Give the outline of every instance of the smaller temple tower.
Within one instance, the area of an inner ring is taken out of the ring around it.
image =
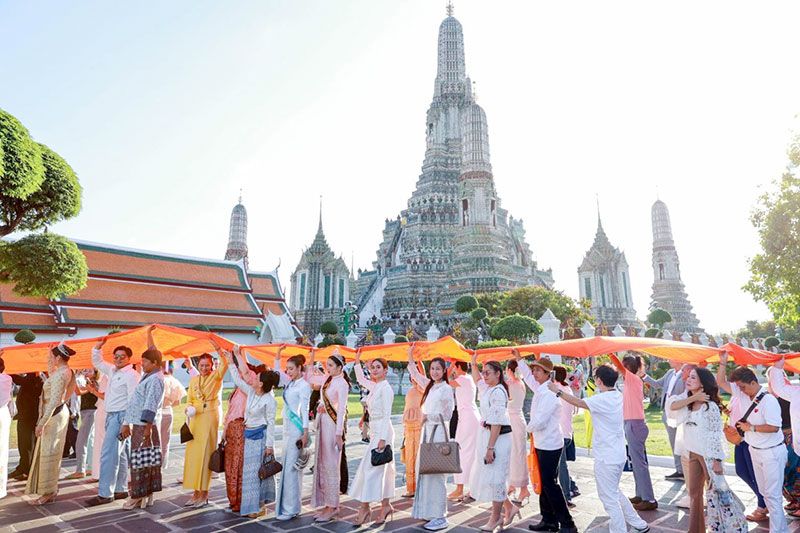
[[[652,262],[654,273],[653,291],[651,299],[651,308],[658,307],[668,311],[674,320],[664,326],[668,329],[679,332],[698,333],[704,332],[699,325],[699,321],[693,312],[692,307],[681,278],[679,260],[672,234],[669,212],[665,203],[658,199],[652,206],[653,255]]]
[[[238,204],[234,206],[231,215],[229,233],[229,240],[225,256],[225,260],[238,261],[243,261],[246,270],[248,267],[247,228],[247,212],[242,202],[241,192],[240,194]]]
[[[586,254],[578,270],[580,298],[591,301],[590,313],[601,323],[612,327],[618,324],[624,327],[639,325],[633,303],[629,274],[629,269],[625,254],[611,244],[603,229],[598,209],[597,230],[593,244]]]
[[[321,207],[317,233],[312,243],[303,253],[299,263],[290,278],[291,287],[290,306],[298,326],[308,338],[313,338],[318,332],[322,322],[330,320],[339,323],[341,316],[341,311],[350,299],[352,279],[343,257],[336,257],[327,242],[323,231]]]

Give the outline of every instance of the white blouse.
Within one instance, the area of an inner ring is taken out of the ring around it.
[[[692,452],[708,459],[725,460],[726,452],[723,443],[724,435],[722,429],[723,425],[719,408],[715,402],[708,402],[696,410],[691,410],[688,406],[674,411],[671,407],[674,402],[688,398],[688,392],[678,394],[667,398],[666,406],[668,417],[674,419],[678,425],[683,425],[683,435],[682,450],[676,446],[675,452],[685,456]]]
[[[510,419],[508,413],[508,395],[504,387],[500,384],[490,387],[486,384],[484,380],[480,380],[477,384],[478,390],[481,394],[480,405],[480,410],[482,422],[491,425],[510,425]]]
[[[393,433],[391,421],[392,407],[394,394],[390,384],[384,379],[377,383],[365,377],[361,364],[355,364],[355,374],[359,385],[369,391],[366,401],[369,415],[369,422],[370,430],[376,439],[385,441],[391,444]]]
[[[421,407],[422,413],[427,417],[427,423],[438,423],[440,414],[446,423],[449,421],[455,407],[455,398],[453,388],[443,380],[431,387],[425,400]],[[415,365],[409,363],[408,367],[411,378],[424,389],[427,387],[431,380],[427,377],[419,372]]]
[[[237,368],[231,370],[231,375],[236,386],[246,393],[247,399],[244,418],[246,428],[254,429],[263,426],[267,426],[266,431],[266,447],[273,447],[274,441],[275,425],[277,406],[273,391],[262,394],[256,394],[254,388],[245,382],[240,376]]]
[[[280,380],[279,385],[284,387],[283,396],[284,403],[283,412],[284,427],[290,427],[286,425],[291,422],[287,414],[290,410],[296,414],[301,418],[303,430],[309,427],[309,408],[311,392],[311,387],[305,379],[301,378],[293,380],[285,373],[280,368],[280,361],[276,362],[274,370],[280,374]]]

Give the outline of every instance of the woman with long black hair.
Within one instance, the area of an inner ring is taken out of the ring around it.
[[[411,379],[424,389],[421,404],[423,416],[423,429],[421,443],[430,439],[434,442],[445,442],[447,438],[448,425],[455,403],[453,390],[448,383],[445,361],[439,357],[431,359],[428,378],[418,370],[413,359],[413,344],[408,349],[408,367]],[[431,532],[447,528],[449,524],[446,519],[447,511],[446,474],[419,474],[419,453],[417,459],[417,478],[416,489],[411,517],[428,521],[423,527]]]
[[[512,504],[508,497],[508,485],[512,444],[512,425],[508,414],[509,392],[504,378],[502,365],[495,361],[486,361],[480,373],[478,371],[477,354],[473,351],[471,368],[480,394],[480,406],[481,420],[475,455],[475,462],[470,481],[472,495],[478,502],[491,502],[491,515],[489,521],[479,529],[483,531],[493,531],[498,527],[504,528],[511,524],[515,515],[519,512],[518,506]],[[500,515],[505,510],[505,516]]]

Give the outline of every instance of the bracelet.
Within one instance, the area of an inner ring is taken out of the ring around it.
[[[493,450],[496,448],[492,447],[487,447],[487,451],[489,450]]]

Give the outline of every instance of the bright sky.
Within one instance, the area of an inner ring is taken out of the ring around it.
[[[445,14],[445,1],[331,1],[12,2],[0,0],[0,106],[18,117],[37,138],[64,156],[78,173],[85,191],[81,215],[52,229],[74,238],[193,256],[224,256],[230,212],[242,186],[248,214],[251,267],[269,271],[279,263],[283,286],[316,231],[319,196],[324,196],[324,225],[329,244],[358,268],[371,268],[385,221],[403,210],[418,178],[424,152],[425,114],[433,93],[438,27]],[[748,319],[767,319],[770,313],[740,289],[748,279],[747,259],[757,251],[757,238],[748,218],[760,189],[780,174],[786,163],[785,149],[800,105],[797,28],[799,3],[693,2],[486,2],[455,0],[455,15],[464,26],[467,73],[477,84],[478,100],[487,112],[494,174],[502,205],[526,222],[527,238],[541,267],[553,267],[557,288],[578,296],[577,268],[593,240],[596,227],[595,197],[599,194],[604,228],[612,242],[627,253],[636,308],[645,317],[652,284],[650,208],[657,195],[669,206],[685,284],[701,324],[712,334],[737,329]]]

